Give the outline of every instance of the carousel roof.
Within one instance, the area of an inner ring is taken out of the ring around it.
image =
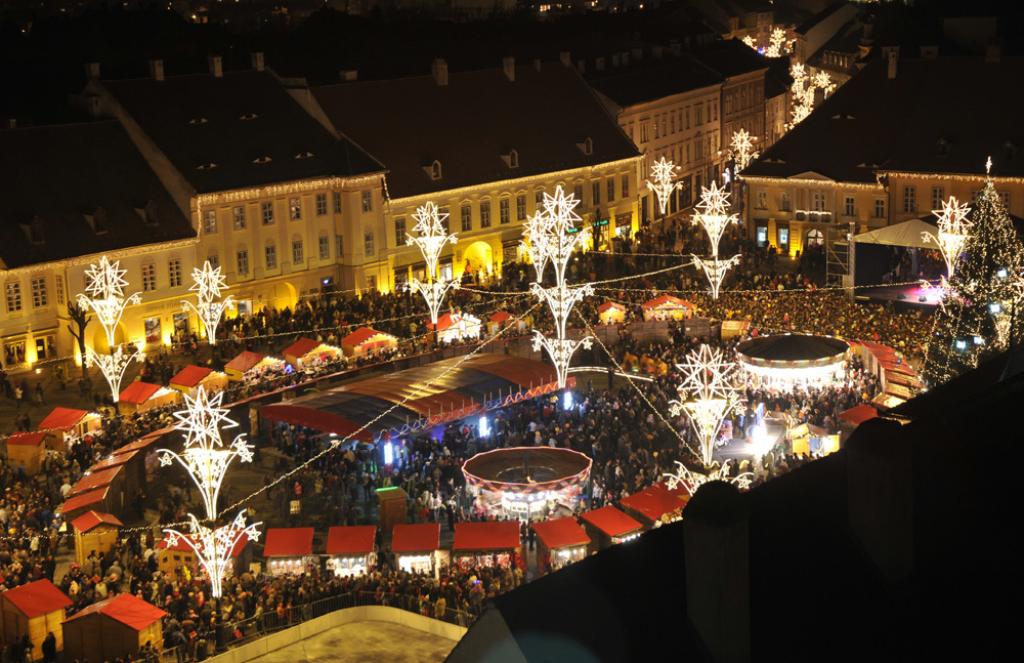
[[[849,344],[842,340],[834,337],[799,334],[783,334],[781,335],[763,336],[747,340],[737,345],[737,353],[747,358],[769,362],[815,361],[834,358],[845,353],[849,348]]]

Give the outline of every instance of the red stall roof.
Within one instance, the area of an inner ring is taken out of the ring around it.
[[[607,301],[598,307],[598,312],[602,313],[605,311],[613,308],[621,310],[626,310],[624,306],[615,302]]]
[[[573,517],[565,517],[552,520],[537,522],[531,525],[540,539],[549,550],[565,547],[589,544],[591,540],[583,528]]]
[[[34,432],[27,432],[15,433],[6,438],[6,445],[16,445],[37,446],[41,444],[44,440],[46,433],[39,431]]]
[[[299,528],[271,528],[266,531],[264,550],[264,557],[287,557],[308,555],[312,553],[312,546],[314,531],[313,527],[301,527]]]
[[[71,524],[74,529],[85,534],[101,524],[111,525],[120,527],[124,524],[116,517],[112,514],[90,510],[72,521]]]
[[[283,351],[283,356],[292,356],[298,358],[303,357],[321,344],[319,341],[305,337],[301,337]]]
[[[844,411],[839,414],[840,419],[855,426],[857,426],[866,421],[877,417],[878,413],[875,407],[867,403],[862,403],[854,407]]]
[[[124,465],[137,455],[138,451],[129,451],[122,453],[112,454],[92,465],[89,469],[90,472],[96,472],[110,468]]]
[[[108,468],[93,472],[91,471],[87,476],[83,476],[72,488],[70,495],[74,496],[92,490],[106,486],[112,483],[123,468],[122,464]]]
[[[78,619],[87,615],[99,613],[124,624],[137,631],[141,631],[168,614],[164,611],[134,595],[126,593],[88,606],[65,621],[65,623]]]
[[[111,453],[115,456],[121,456],[131,453],[136,453],[141,450],[145,449],[155,443],[165,434],[174,429],[168,427],[151,433],[135,441],[118,448]]]
[[[643,529],[642,524],[613,506],[608,506],[586,512],[581,516],[584,520],[611,537],[617,537]]]
[[[250,370],[266,357],[265,355],[251,351],[245,350],[225,365],[225,370],[232,370],[244,373]]]
[[[509,550],[520,546],[520,527],[518,521],[489,521],[485,522],[464,522],[456,523],[455,528],[453,551],[470,551]]]
[[[497,311],[490,316],[489,319],[490,322],[499,323],[505,322],[507,320],[511,319],[512,315],[505,311]]]
[[[89,506],[100,503],[104,500],[109,489],[109,485],[98,489],[76,495],[65,501],[59,508],[60,513],[65,514],[70,513]]]
[[[654,308],[666,305],[691,309],[693,306],[690,302],[670,295],[661,295],[642,304],[642,308]]]
[[[60,430],[65,431],[71,429],[90,413],[88,411],[61,407],[58,406],[45,418],[41,421],[38,427],[39,431],[54,430]]]
[[[56,611],[65,608],[74,602],[68,597],[49,580],[42,579],[13,588],[1,594],[1,595],[12,603],[14,607],[29,619]]]
[[[354,434],[357,439],[372,443],[373,435],[370,429],[359,431],[360,425],[346,418],[324,410],[317,410],[309,407],[280,404],[272,404],[260,408],[260,415],[269,419],[309,428],[326,433],[333,433],[341,437],[347,437]]]
[[[212,373],[214,369],[193,365],[187,365],[171,378],[170,383],[176,385],[189,388],[197,386],[204,379]]]
[[[678,496],[659,485],[653,485],[639,492],[621,499],[620,504],[639,513],[646,518],[653,522],[657,521],[663,516],[681,509],[687,503]]]
[[[373,525],[366,526],[336,526],[329,528],[325,551],[328,555],[358,555],[373,552],[377,527]]]
[[[383,334],[390,337],[391,335],[373,329],[369,327],[364,327],[356,330],[344,337],[342,341],[342,346],[357,346],[378,334]]]
[[[434,523],[426,523],[422,524],[398,524],[394,526],[392,533],[392,542],[391,546],[392,552],[398,553],[403,552],[422,552],[438,550],[440,543],[440,524]]]
[[[138,405],[144,403],[156,393],[162,387],[157,384],[153,384],[141,381],[134,381],[120,393],[119,400],[123,402]]]

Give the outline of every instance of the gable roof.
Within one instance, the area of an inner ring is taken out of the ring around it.
[[[573,517],[564,517],[544,521],[534,522],[532,527],[540,539],[549,550],[564,547],[589,544],[591,540],[584,530]]]
[[[225,370],[232,370],[244,373],[250,370],[262,361],[266,356],[256,352],[245,350],[238,355],[225,365]]]
[[[392,535],[391,549],[393,553],[415,552],[424,552],[437,550],[440,545],[440,523],[422,523],[420,524],[397,524],[393,526]]]
[[[131,594],[124,593],[88,606],[66,620],[64,624],[92,614],[101,614],[128,626],[137,631],[141,631],[169,613]]]
[[[387,166],[387,187],[392,197],[400,198],[497,181],[585,167],[638,156],[636,149],[575,69],[557,63],[544,63],[540,71],[528,66],[515,67],[515,82],[509,81],[500,68],[450,73],[448,85],[438,86],[431,75],[392,80],[345,83],[311,88],[313,95],[337,131],[358,143]],[[442,165],[442,178],[433,181],[425,170],[436,160]],[[519,166],[513,169],[501,158],[515,148]],[[588,136],[593,144],[592,154],[587,155],[578,147]]]
[[[305,337],[301,337],[282,351],[282,356],[293,356],[297,358],[301,358],[313,350],[321,345],[321,342],[316,340]]]
[[[8,446],[14,445],[37,446],[43,442],[47,433],[43,431],[36,431],[34,432],[22,432],[14,433],[7,437],[4,441]]]
[[[688,52],[677,56],[670,56],[663,59],[645,59],[625,67],[613,68],[604,72],[595,71],[586,77],[593,87],[620,106],[624,107],[721,84],[724,78],[717,72],[710,69]]]
[[[213,372],[212,368],[189,365],[182,369],[171,378],[170,383],[173,385],[178,385],[186,387],[195,387],[204,379]]]
[[[466,521],[455,524],[453,551],[477,551],[514,549],[520,546],[520,529],[518,521],[492,521],[474,522]]]
[[[195,235],[190,223],[119,124],[113,120],[78,124],[35,127],[0,131],[0,192],[4,201],[0,214],[0,261],[9,268],[167,241],[189,238]],[[36,228],[40,233],[34,242],[29,228]],[[89,219],[100,228],[97,232]]]
[[[172,76],[160,82],[151,78],[105,81],[101,83],[199,193],[228,190],[317,177],[348,176],[383,171],[381,165],[351,142],[334,137],[292,99],[285,87],[267,71],[226,72],[220,78],[207,74]],[[258,163],[264,156],[271,159],[265,163]]]
[[[57,406],[39,423],[39,431],[55,430],[59,430],[63,431],[70,430],[89,414],[87,410],[82,410]]]
[[[297,527],[295,528],[267,528],[264,548],[264,556],[268,557],[275,556],[301,556],[311,554],[314,532],[313,527]]]
[[[120,393],[119,401],[134,404],[140,404],[144,403],[158,391],[160,390],[161,385],[149,383],[138,380],[133,382]]]
[[[336,526],[329,528],[325,549],[325,553],[329,555],[356,555],[370,553],[374,548],[377,528],[374,524],[364,526]]]
[[[69,607],[73,602],[48,579],[42,579],[7,590],[0,595],[10,601],[15,608],[29,619]]]
[[[72,521],[71,524],[74,529],[83,534],[88,532],[102,524],[110,525],[119,527],[123,526],[122,521],[112,514],[90,510]]]

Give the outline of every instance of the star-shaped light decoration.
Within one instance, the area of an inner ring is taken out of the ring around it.
[[[734,476],[730,476],[727,471],[727,464],[720,467],[716,467],[705,473],[692,471],[679,461],[675,461],[676,471],[663,473],[667,489],[674,490],[678,487],[682,487],[692,496],[701,485],[714,481],[725,481],[734,485],[740,490],[749,490],[755,475],[751,472],[744,472]]]
[[[785,44],[786,38],[785,30],[779,27],[774,27],[771,32],[769,39],[769,43],[764,55],[769,58],[778,58],[786,52]]]
[[[743,171],[758,154],[754,149],[753,145],[757,137],[752,136],[746,129],[741,128],[733,133],[730,141],[730,145],[735,165],[735,169],[737,174]]]
[[[683,186],[682,182],[675,181],[676,173],[679,169],[673,162],[662,156],[652,164],[651,169],[652,180],[647,182],[648,187],[656,194],[661,215],[664,216],[667,212],[672,194]]]
[[[91,264],[85,271],[86,282],[85,293],[80,293],[77,298],[79,306],[93,311],[97,320],[104,329],[108,345],[114,348],[116,332],[127,306],[141,304],[141,296],[137,293],[124,297],[124,289],[128,284],[124,277],[128,271],[120,268],[119,261],[110,262],[106,256],[102,256],[98,264]]]
[[[186,543],[195,553],[198,561],[210,580],[212,597],[219,598],[223,593],[223,581],[227,577],[236,548],[249,541],[258,541],[260,534],[258,527],[262,522],[246,524],[245,512],[241,511],[229,525],[218,527],[209,527],[203,524],[193,515],[189,513],[189,530],[187,534],[171,529],[164,529],[166,536],[165,540],[168,547],[175,547],[181,542]]]
[[[144,357],[143,353],[130,346],[127,352],[124,346],[116,346],[109,355],[96,353],[92,348],[86,348],[86,366],[97,366],[110,388],[113,403],[119,403],[120,387],[127,369],[132,362],[140,360]]]
[[[437,269],[441,254],[446,244],[457,244],[457,235],[448,233],[444,221],[449,217],[448,213],[442,211],[431,201],[417,208],[413,216],[416,222],[413,228],[415,235],[407,235],[406,244],[418,247],[425,261],[427,280],[422,282],[414,278],[407,284],[407,289],[414,293],[418,292],[423,296],[429,310],[431,322],[436,327],[443,300],[448,292],[459,287],[458,282],[439,275]]]
[[[710,187],[702,187],[701,194],[701,201],[696,205],[697,211],[692,218],[693,223],[700,223],[704,228],[710,241],[712,257],[717,258],[720,240],[729,224],[738,223],[739,218],[737,214],[729,214],[728,211],[730,194],[726,188],[718,186],[717,182],[712,181]]]
[[[942,210],[931,210],[938,220],[936,234],[926,231],[922,232],[922,238],[925,243],[934,242],[938,247],[944,259],[947,269],[947,280],[952,279],[959,259],[969,237],[972,224],[968,219],[970,208],[968,204],[959,202],[954,195],[947,200],[941,202]]]
[[[221,301],[222,291],[227,289],[226,279],[221,270],[220,266],[214,268],[208,259],[201,269],[195,268],[192,273],[193,283],[189,290],[197,293],[197,303],[193,304],[186,300],[182,302],[184,311],[193,310],[202,322],[208,342],[212,345],[216,345],[216,330],[226,310],[233,302],[233,298],[229,296]]]
[[[724,419],[739,406],[738,388],[734,384],[736,364],[726,360],[722,350],[702,344],[698,349],[689,352],[677,366],[684,378],[679,387],[680,400],[670,401],[670,411],[675,417],[685,413],[692,429],[700,443],[701,459],[706,468],[712,467],[714,444]]]

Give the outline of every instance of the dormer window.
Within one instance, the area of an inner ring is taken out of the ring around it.
[[[951,147],[949,142],[944,138],[939,138],[936,145],[936,151],[937,155],[942,156],[947,156],[950,152]]]
[[[92,214],[86,214],[85,219],[94,234],[98,236],[107,234],[109,230],[108,217],[107,211],[101,206],[96,208]]]
[[[257,119],[259,117],[258,114],[249,112],[251,113],[245,113],[239,116],[239,120],[244,121],[249,121]]]
[[[157,227],[159,224],[159,220],[156,211],[156,204],[152,201],[148,201],[144,208],[135,208],[135,211],[146,225],[153,227]]]
[[[303,151],[296,154],[294,158],[297,160],[302,160],[311,158],[315,156],[313,152],[307,151]]]
[[[502,159],[506,164],[507,167],[511,169],[515,169],[519,167],[519,159],[517,150],[513,149],[507,153],[502,155]]]
[[[424,167],[424,171],[427,173],[431,180],[436,181],[441,180],[443,175],[442,166],[439,160],[434,160],[430,165]]]
[[[272,158],[268,155],[262,155],[251,161],[255,164],[259,165],[263,165],[271,162]]]
[[[203,171],[211,170],[217,168],[217,164],[214,162],[204,162],[196,166],[196,170]]]
[[[189,119],[188,124],[192,126],[203,125],[209,122],[206,117],[199,116]]]
[[[35,216],[29,223],[21,224],[22,229],[30,243],[37,246],[45,244],[45,236],[41,217]]]
[[[593,143],[591,137],[586,137],[581,143],[577,143],[577,147],[580,149],[583,154],[588,156],[593,154]]]

